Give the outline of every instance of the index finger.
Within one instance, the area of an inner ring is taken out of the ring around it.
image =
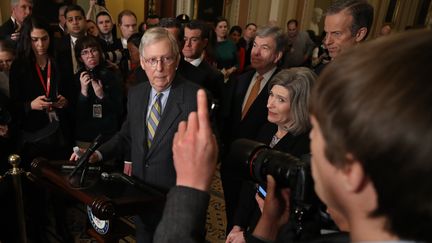
[[[210,125],[208,107],[207,97],[205,92],[203,89],[199,89],[197,93],[197,105],[198,123],[200,131],[201,129],[205,129],[203,130],[207,131],[210,129]]]

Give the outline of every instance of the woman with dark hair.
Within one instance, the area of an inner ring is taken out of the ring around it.
[[[117,72],[109,70],[104,59],[102,49],[97,39],[91,36],[85,36],[78,39],[75,45],[75,55],[80,68],[75,77],[79,92],[77,95],[75,140],[79,148],[87,148],[98,134],[102,134],[104,139],[108,139],[117,132],[121,124],[122,106],[122,98],[121,75]]]
[[[217,67],[224,75],[225,80],[227,80],[231,74],[232,74],[237,70],[239,65],[237,55],[237,49],[236,45],[232,41],[228,39],[228,22],[226,18],[218,17],[214,23],[216,36],[217,40],[215,47],[215,58],[217,65]]]
[[[67,97],[65,84],[61,82],[60,73],[55,62],[53,53],[54,49],[53,45],[54,43],[50,27],[47,23],[35,17],[27,17],[24,21],[20,38],[17,49],[17,56],[10,69],[10,95],[13,107],[12,112],[14,120],[18,122],[18,127],[22,135],[22,153],[24,160],[29,163],[34,157],[42,156],[48,159],[65,159],[70,150],[67,133],[70,129],[65,110],[69,102]]]
[[[263,126],[258,134],[257,141],[266,144],[272,149],[288,153],[296,157],[309,156],[310,152],[309,146],[310,142],[309,137],[310,125],[308,108],[312,85],[316,81],[316,76],[312,70],[302,67],[283,70],[276,74],[269,82],[269,96],[267,105],[268,111],[268,123]],[[244,242],[244,232],[252,232],[261,214],[263,199],[258,196],[257,191],[257,187],[253,182],[245,181],[243,184],[238,207],[234,220],[235,225],[227,237],[227,242]]]
[[[239,63],[239,67],[237,71],[238,73],[242,73],[244,69],[245,63],[245,57],[246,53],[245,48],[242,41],[241,43],[240,40],[242,36],[242,29],[240,26],[236,25],[234,26],[232,26],[229,32],[229,36],[232,41],[236,44],[237,50],[237,56]]]
[[[49,160],[66,160],[72,149],[68,134],[70,127],[66,109],[69,105],[70,96],[65,93],[68,89],[62,79],[53,55],[54,47],[54,41],[50,26],[42,20],[33,16],[29,16],[24,20],[20,37],[17,48],[17,56],[10,69],[10,96],[12,104],[11,114],[20,135],[20,153],[25,169],[35,157],[43,157]],[[26,209],[27,228],[28,236],[32,242],[50,242],[51,238],[55,237],[65,241],[67,236],[59,234],[56,229],[64,233],[64,219],[62,213],[54,215],[53,208],[55,212],[64,212],[64,208],[61,209],[62,201],[58,200],[53,204],[53,195],[43,188],[30,183],[23,183],[23,189],[26,196],[24,205],[31,205],[32,210]]]

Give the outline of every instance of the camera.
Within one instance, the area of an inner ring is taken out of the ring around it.
[[[88,74],[90,79],[95,80],[97,79],[96,70],[92,69],[93,70],[88,70],[87,73]]]
[[[240,173],[243,178],[253,181],[262,185],[266,185],[266,175],[272,175],[279,187],[288,187],[291,191],[291,201],[298,207],[308,207],[315,203],[317,198],[314,190],[310,167],[310,155],[305,156],[300,159],[289,154],[274,150],[264,144],[254,141],[246,139],[238,139],[232,143],[230,157],[232,161],[236,161],[236,166],[235,170]]]

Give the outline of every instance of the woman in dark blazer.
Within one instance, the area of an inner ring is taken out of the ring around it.
[[[310,125],[308,107],[311,88],[317,76],[310,69],[301,67],[282,70],[271,79],[268,86],[269,90],[269,96],[267,104],[268,112],[268,122],[260,129],[256,141],[266,144],[273,149],[288,153],[296,157],[308,156],[310,152],[309,145],[310,141],[309,136]],[[244,242],[244,232],[248,231],[252,232],[261,214],[259,202],[263,200],[256,196],[257,187],[254,183],[245,181],[243,184],[239,203],[234,221],[235,225],[227,237],[227,242]]]
[[[18,122],[18,127],[21,134],[21,154],[25,157],[23,161],[30,163],[32,158],[38,156],[42,156],[48,159],[66,159],[71,149],[69,146],[67,133],[70,129],[68,120],[65,111],[68,106],[69,101],[66,85],[62,81],[54,59],[53,46],[54,42],[49,25],[40,19],[33,17],[27,17],[24,21],[20,40],[17,49],[17,56],[10,69],[10,96],[13,108],[12,113],[14,120]]]
[[[85,36],[78,39],[75,45],[75,56],[81,68],[77,73],[75,77],[75,83],[78,87],[76,110],[76,119],[75,140],[80,148],[86,148],[95,137],[99,134],[103,135],[103,139],[106,140],[113,136],[120,128],[122,111],[122,97],[121,76],[119,72],[108,69],[105,61],[103,58],[103,52],[98,40],[91,36]]]

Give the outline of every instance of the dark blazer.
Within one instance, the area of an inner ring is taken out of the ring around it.
[[[267,106],[266,108],[268,97],[268,81],[251,106],[243,119],[241,119],[242,109],[242,105],[246,95],[249,86],[256,71],[252,70],[241,75],[233,82],[230,106],[229,117],[226,122],[227,126],[225,130],[229,134],[225,133],[225,145],[229,146],[232,141],[239,138],[255,139],[259,130],[267,121]],[[280,70],[276,69],[271,78]]]
[[[11,44],[16,45],[16,42],[12,40],[11,39],[11,33],[12,35],[15,31],[16,26],[12,19],[10,17],[4,24],[0,26],[0,40],[6,40],[10,42]]]
[[[110,138],[119,130],[121,123],[123,91],[122,90],[122,82],[120,72],[113,71],[107,68],[105,63],[101,63],[92,70],[93,75],[102,82],[104,95],[103,99],[99,99],[95,94],[94,89],[90,83],[88,87],[88,97],[84,97],[80,91],[76,94],[77,98],[77,102],[75,120],[76,127],[75,132],[75,140],[90,142],[99,134],[103,135],[104,139],[108,140]],[[93,117],[93,106],[96,104],[101,105],[102,109],[102,117],[98,118]],[[75,76],[75,82],[80,85],[80,76],[82,72],[88,71],[83,67]]]
[[[273,148],[273,149],[287,153],[299,158],[303,155],[310,153],[310,144],[309,131],[298,135],[294,135],[290,133],[286,134]],[[277,125],[269,122],[267,122],[259,131],[255,141],[261,142],[267,145],[269,145],[271,141],[273,136],[277,131]]]
[[[24,133],[38,133],[50,124],[46,110],[31,110],[31,102],[39,96],[46,94],[37,73],[34,60],[29,60],[22,58],[18,58],[12,64],[10,72],[10,94],[12,106],[11,114],[19,130]],[[51,59],[52,70],[51,77],[51,85],[49,97],[53,98],[60,94],[64,96],[69,102],[70,98],[67,93],[63,82],[61,74],[57,67],[58,67],[53,59]],[[67,144],[62,145],[57,143],[50,143],[50,146],[45,146],[37,153],[27,153],[32,155],[43,156],[48,159],[65,159],[66,150],[70,155],[70,149]],[[66,139],[70,139],[70,122],[68,114],[70,107],[69,104],[67,107],[55,110],[60,120],[61,131]],[[47,70],[41,71],[43,76],[46,77]]]
[[[180,74],[186,79],[192,81],[192,82],[197,84],[202,87],[204,87],[204,84],[206,81],[207,76],[205,72],[186,61],[185,61],[183,57],[180,57],[180,61],[177,69]]]
[[[176,176],[173,164],[172,151],[172,143],[174,135],[177,130],[179,122],[187,119],[190,112],[195,111],[197,107],[196,100],[196,93],[199,88],[198,86],[176,75],[171,86],[171,90],[151,147],[147,148],[147,131],[146,124],[148,103],[151,87],[149,82],[145,82],[141,83],[129,90],[127,109],[128,113],[126,119],[120,131],[110,140],[99,148],[105,160],[112,158],[130,148],[133,165],[133,175],[141,179],[146,183],[166,190],[175,185]]]
[[[66,35],[66,34],[63,29],[59,26],[59,24],[55,25],[52,25],[51,27],[52,33],[53,31],[53,36],[56,38],[61,38]]]
[[[224,83],[224,77],[222,73],[218,70],[211,66],[206,60],[202,60],[202,61],[198,67],[201,70],[205,72],[206,76],[206,78],[202,86],[209,91],[210,91],[213,96],[213,98],[218,100],[219,102],[223,98],[222,95],[222,91]]]
[[[63,83],[67,85],[69,89],[75,88],[69,91],[72,97],[76,96],[76,92],[79,84],[76,84],[74,81],[73,64],[71,50],[71,36],[68,34],[57,40],[56,45],[56,60],[58,64],[60,71],[62,75]]]

